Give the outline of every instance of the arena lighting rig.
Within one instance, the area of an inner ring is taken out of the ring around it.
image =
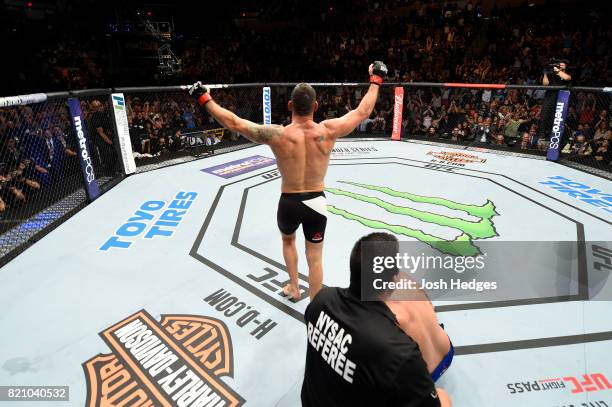
[[[167,76],[172,76],[182,72],[182,62],[174,53],[171,48],[171,33],[163,33],[149,20],[150,13],[136,12],[137,16],[146,29],[160,44],[160,45],[157,51],[159,64],[158,68],[161,74]]]

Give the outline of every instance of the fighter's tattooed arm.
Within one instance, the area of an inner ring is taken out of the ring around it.
[[[243,135],[251,140],[260,143],[267,144],[277,138],[281,136],[283,127],[279,125],[259,125],[254,123],[250,123],[248,127],[248,133]]]
[[[232,112],[220,106],[213,100],[206,104],[207,111],[222,125],[232,131],[239,133],[251,141],[264,144],[268,144],[281,137],[283,127],[279,125],[260,125],[241,118]]]

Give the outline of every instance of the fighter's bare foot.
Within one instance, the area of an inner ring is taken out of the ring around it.
[[[301,296],[300,291],[298,287],[291,284],[288,284],[283,287],[283,294],[292,298],[295,300],[299,300]]]

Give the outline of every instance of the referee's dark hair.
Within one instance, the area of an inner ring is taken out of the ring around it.
[[[398,271],[397,267],[383,269],[382,273],[376,274],[373,272],[374,258],[379,256],[384,257],[395,257],[399,250],[399,244],[397,239],[393,234],[377,232],[365,236],[359,239],[355,244],[351,252],[350,261],[350,284],[349,288],[353,295],[360,297],[363,300],[375,300],[385,292],[375,290],[373,286],[374,279],[380,279],[386,282],[392,282]]]

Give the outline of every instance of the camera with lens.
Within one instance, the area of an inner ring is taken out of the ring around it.
[[[555,58],[553,58],[544,66],[543,71],[544,74],[551,74],[555,72],[555,68],[558,72],[561,68],[561,63],[568,63],[564,60],[559,59]]]

